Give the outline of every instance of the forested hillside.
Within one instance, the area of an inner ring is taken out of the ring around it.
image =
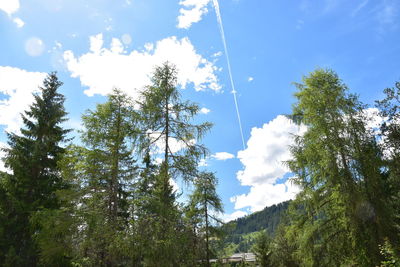
[[[288,208],[290,201],[285,202],[267,207],[262,210],[229,222],[222,227],[223,231],[225,234],[223,245],[227,252],[225,253],[249,252],[255,242],[255,238],[260,231],[266,231],[269,235],[273,236],[285,214]]]
[[[275,231],[285,213],[288,208],[290,201],[286,201],[281,203],[267,207],[262,210],[240,218],[234,220],[228,223],[224,227],[229,233],[234,235],[241,234],[246,234],[266,229],[268,233],[272,235]]]

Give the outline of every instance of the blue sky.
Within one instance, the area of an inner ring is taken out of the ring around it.
[[[56,70],[64,84],[61,91],[67,96],[66,108],[70,115],[69,127],[79,130],[81,113],[105,100],[105,96],[115,85],[135,98],[138,89],[148,83],[148,76],[154,66],[166,60],[175,63],[180,71],[178,79],[183,97],[197,102],[203,109],[197,120],[214,122],[215,126],[203,141],[210,150],[210,157],[203,162],[207,169],[215,171],[220,181],[218,189],[225,206],[226,218],[232,218],[252,212],[293,197],[298,189],[286,180],[292,176],[281,162],[290,158],[287,147],[292,142],[291,134],[300,134],[304,129],[295,125],[280,114],[290,114],[295,88],[292,82],[300,82],[302,76],[318,67],[331,68],[336,71],[353,92],[359,94],[362,101],[370,105],[382,96],[382,90],[400,79],[400,2],[393,0],[362,0],[358,1],[330,0],[312,1],[220,0],[219,4],[242,123],[245,145],[243,149],[222,38],[215,8],[216,0],[43,0],[32,1],[16,0],[1,0],[0,5],[0,128],[0,142],[6,143],[5,131],[17,131],[21,124],[19,115],[32,101],[31,94],[35,92],[46,73]]]

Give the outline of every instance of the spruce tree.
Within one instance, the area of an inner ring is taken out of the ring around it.
[[[60,206],[55,192],[64,186],[59,174],[57,163],[63,154],[64,148],[60,145],[67,140],[66,135],[69,131],[62,128],[61,124],[66,121],[64,105],[65,98],[57,91],[62,84],[58,79],[55,73],[50,73],[45,79],[43,85],[40,89],[40,93],[34,96],[34,102],[26,112],[22,115],[24,126],[21,130],[21,134],[8,133],[8,148],[4,149],[5,155],[5,166],[11,170],[12,174],[3,174],[2,183],[4,189],[2,205],[7,205],[2,208],[5,219],[1,223],[4,230],[3,239],[6,243],[3,247],[0,262],[17,266],[36,266],[38,259],[38,248],[34,241],[34,237],[41,229],[32,225],[30,221],[35,212],[45,209],[56,209]]]

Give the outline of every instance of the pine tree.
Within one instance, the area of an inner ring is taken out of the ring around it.
[[[64,96],[57,92],[62,83],[58,79],[55,73],[49,73],[40,89],[40,94],[34,96],[34,102],[26,112],[22,115],[24,126],[21,130],[21,134],[8,133],[8,148],[4,149],[5,155],[5,166],[11,170],[13,174],[4,174],[2,180],[4,191],[2,195],[5,200],[0,203],[7,206],[1,208],[6,219],[0,223],[4,230],[3,234],[6,244],[3,248],[0,261],[17,266],[36,266],[38,262],[38,248],[34,241],[35,234],[40,232],[40,228],[33,226],[30,222],[33,215],[37,212],[44,209],[56,209],[60,206],[55,192],[63,188],[64,184],[59,174],[58,162],[64,152],[64,148],[59,145],[67,140],[65,135],[69,132],[60,126],[66,119],[66,113],[63,105],[65,100]]]

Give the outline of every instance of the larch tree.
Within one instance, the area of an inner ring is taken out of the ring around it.
[[[108,96],[107,102],[97,105],[95,111],[88,110],[82,117],[84,127],[81,138],[85,147],[76,148],[79,165],[75,167],[80,180],[81,187],[81,197],[78,212],[83,218],[83,223],[80,234],[86,236],[79,247],[83,257],[89,258],[93,266],[116,266],[123,263],[126,257],[129,261],[129,256],[123,248],[129,249],[129,222],[132,214],[130,202],[133,197],[134,185],[137,175],[137,167],[133,155],[133,144],[137,130],[135,126],[135,113],[129,98],[119,90],[114,89],[113,93]]]
[[[387,193],[390,197],[389,205],[391,209],[392,219],[392,233],[397,232],[397,234],[393,234],[387,237],[393,245],[398,247],[400,244],[400,235],[398,234],[398,230],[400,227],[400,153],[400,82],[397,82],[393,88],[387,88],[384,90],[385,96],[384,100],[377,101],[377,106],[379,110],[381,118],[385,118],[383,122],[380,126],[380,139],[384,157],[385,171],[385,175],[388,184],[387,189]]]
[[[273,266],[272,263],[271,257],[272,253],[272,241],[266,230],[262,230],[264,231],[259,232],[255,239],[255,242],[251,250],[255,253],[257,260],[261,267],[268,267]]]
[[[221,222],[216,216],[223,212],[222,203],[216,191],[217,180],[213,172],[200,172],[194,182],[194,190],[190,197],[190,203],[189,205],[193,214],[194,220],[197,224],[196,230],[200,236],[200,238],[204,240],[204,249],[205,253],[200,254],[200,260],[205,260],[205,265],[210,267],[210,259],[211,255],[210,246],[210,239],[216,231],[215,226]]]
[[[181,179],[187,182],[193,181],[197,174],[197,168],[199,160],[206,155],[207,149],[198,142],[211,127],[210,123],[195,124],[191,122],[193,118],[199,111],[198,105],[181,99],[180,93],[177,87],[177,71],[174,65],[167,62],[156,68],[151,78],[151,85],[146,87],[141,93],[138,103],[142,124],[141,146],[140,150],[144,152],[150,150],[154,161],[154,155],[158,156],[162,161],[158,168],[154,183],[152,205],[157,222],[152,225],[154,242],[147,258],[155,262],[163,261],[166,266],[174,265],[182,253],[182,247],[179,243],[178,239],[182,238],[182,222],[176,202],[176,197],[171,184],[171,180]]]
[[[356,263],[365,266],[371,266],[379,263],[379,250],[378,245],[389,232],[387,225],[387,211],[384,204],[386,198],[381,170],[382,164],[380,151],[372,134],[367,130],[365,117],[363,113],[365,106],[360,103],[355,95],[348,94],[347,88],[333,71],[318,69],[303,79],[303,84],[297,84],[298,91],[295,95],[298,101],[293,107],[293,116],[300,118],[301,122],[307,126],[307,130],[305,134],[296,138],[296,144],[291,149],[294,159],[289,162],[289,166],[296,175],[295,181],[302,189],[293,205],[297,205],[299,213],[295,222],[291,227],[298,227],[298,243],[304,262],[307,266],[327,266]]]

